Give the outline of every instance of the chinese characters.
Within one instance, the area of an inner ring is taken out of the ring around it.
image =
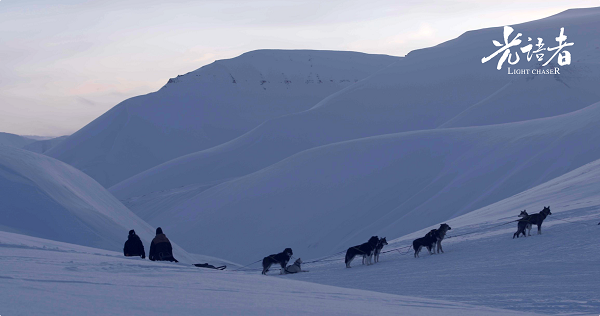
[[[552,56],[542,65],[544,66],[548,65],[557,56],[559,66],[570,65],[571,61],[571,53],[563,48],[573,46],[573,42],[567,42],[567,37],[564,33],[564,27],[560,29],[560,35],[554,39],[559,43],[556,47],[546,48],[542,38],[538,37],[535,45],[530,43],[532,38],[528,37],[526,45],[516,49],[524,40],[521,39],[522,34],[518,33],[511,40],[510,37],[514,30],[511,26],[504,26],[504,43],[501,43],[496,40],[491,41],[495,47],[499,47],[497,51],[486,57],[482,58],[481,62],[486,63],[498,55],[502,54],[498,60],[497,69],[500,70],[506,61],[511,65],[517,64],[520,60],[519,51],[526,56],[527,61],[531,61],[534,56],[537,61],[542,62],[546,53],[554,52]]]

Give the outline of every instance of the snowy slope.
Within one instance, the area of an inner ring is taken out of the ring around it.
[[[229,60],[219,60],[190,73],[170,79],[168,83],[157,92],[129,99],[121,103],[71,136],[63,143],[48,151],[48,155],[68,163],[83,171],[107,187],[156,165],[179,156],[211,147],[233,139],[268,119],[308,109],[325,97],[367,76],[400,59],[396,57],[347,52],[297,50],[261,50],[250,52]]]
[[[395,252],[383,254],[380,263],[368,267],[357,264],[351,269],[343,268],[342,257],[336,256],[335,261],[304,265],[311,272],[277,278],[258,276],[257,270],[245,273],[221,273],[190,268],[182,265],[152,263],[135,259],[126,259],[115,253],[0,232],[0,245],[4,260],[3,281],[0,285],[0,305],[12,313],[38,314],[45,313],[71,315],[105,313],[107,307],[111,314],[150,313],[164,313],[164,308],[179,315],[196,314],[201,311],[213,314],[248,315],[276,312],[293,315],[323,313],[334,314],[392,314],[439,315],[441,309],[445,315],[510,315],[528,311],[544,314],[594,315],[600,306],[596,293],[600,290],[598,263],[600,253],[591,250],[599,243],[596,223],[600,218],[600,192],[596,184],[600,174],[600,163],[596,161],[521,194],[450,221],[450,236],[470,234],[444,240],[445,254],[412,258],[412,250],[402,256]],[[522,206],[533,212],[548,204],[552,207],[553,214],[544,222],[544,235],[513,240],[514,224],[502,225],[515,217]],[[390,242],[384,250],[407,246],[412,239],[425,233],[428,228]],[[42,292],[47,300],[37,300],[35,305],[22,300]],[[333,288],[307,283],[296,283],[293,279],[337,286]],[[95,305],[103,305],[104,309],[95,309]],[[349,288],[380,292],[356,291]]]
[[[69,136],[60,136],[62,137],[58,137],[44,140],[39,140],[22,147],[24,149],[38,153],[44,153],[49,150],[53,147],[59,144]]]
[[[82,245],[118,251],[122,249],[130,229],[135,229],[149,251],[149,243],[154,236],[154,229],[130,211],[93,179],[71,166],[49,157],[24,150],[0,145],[0,230]],[[184,261],[191,261],[190,255],[174,244],[175,255]],[[165,232],[169,237],[169,230],[165,228]]]
[[[329,145],[305,151],[255,173],[214,186],[170,208],[166,207],[148,219],[151,224],[160,223],[174,232],[183,247],[192,251],[240,262],[253,261],[257,257],[291,246],[300,256],[315,257],[337,252],[350,245],[359,243],[374,234],[395,237],[462,215],[548,181],[585,164],[600,158],[600,102],[584,109],[556,117],[490,126],[432,130],[385,135]],[[224,231],[229,238],[215,240]]]
[[[452,228],[448,236],[467,235],[443,240],[444,254],[430,256],[425,249],[418,259],[413,258],[413,250],[404,248],[382,255],[379,263],[373,266],[362,266],[356,261],[351,269],[344,269],[343,258],[336,256],[331,261],[304,266],[311,272],[288,276],[292,279],[350,288],[370,290],[399,295],[409,295],[519,311],[533,312],[548,315],[596,315],[600,309],[600,271],[598,267],[600,252],[596,251],[599,243],[600,199],[595,192],[595,203],[585,205],[550,203],[552,213],[543,224],[543,235],[536,235],[536,227],[532,231],[532,237],[512,239],[517,223],[504,224],[518,217],[519,210],[498,204],[490,208],[489,218],[475,217],[471,213],[448,222]],[[425,234],[424,230],[390,243],[384,250],[409,246],[412,240]],[[527,205],[531,213],[538,212],[547,204],[547,199]],[[535,194],[527,194],[528,198],[544,198]]]
[[[242,273],[209,271],[179,264],[151,262],[133,258],[123,258],[120,254],[96,249],[58,244],[19,235],[0,232],[0,248],[3,260],[3,268],[0,274],[0,305],[5,315],[156,315],[399,315],[440,315],[440,309],[446,315],[529,315],[533,314],[475,306],[451,302],[349,289]],[[40,248],[38,244],[45,244],[47,248]]]
[[[477,126],[528,120],[559,115],[580,109],[600,100],[600,38],[600,8],[567,11],[555,16],[514,26],[515,31],[534,38],[543,37],[548,46],[554,46],[561,27],[565,27],[565,33],[575,45],[568,48],[574,58],[571,65],[561,67],[561,75],[512,76],[507,74],[507,63],[501,71],[496,70],[497,58],[482,65],[481,58],[490,55],[496,49],[491,40],[502,40],[502,27],[467,32],[458,38],[431,48],[413,51],[400,61],[369,77],[325,99],[309,110],[268,121],[242,136],[222,145],[175,159],[141,173],[110,188],[111,192],[122,200],[192,184],[199,185],[214,183],[252,173],[303,150],[336,142],[390,133],[448,127]],[[538,68],[537,61],[526,62],[524,54],[519,68]],[[544,68],[556,66],[556,61]]]
[[[600,258],[600,252],[595,251],[600,240],[599,230],[600,214],[600,159],[552,180],[493,204],[448,221],[452,229],[448,236],[460,236],[443,241],[445,254],[430,257],[427,253],[417,260],[412,257],[413,251],[405,248],[383,255],[380,264],[370,267],[355,266],[351,273],[363,281],[353,282],[342,274],[343,265],[341,256],[332,257],[335,261],[307,265],[310,273],[295,275],[290,278],[338,286],[378,291],[402,295],[408,294],[423,297],[456,301],[472,304],[549,314],[577,314],[590,315],[597,314],[600,304],[597,294],[600,290],[600,271],[596,268]],[[532,238],[511,239],[516,229],[516,223],[510,223],[522,209],[526,209],[530,214],[539,212],[544,206],[550,206],[552,213],[543,223],[542,235],[536,236],[537,227],[532,230]],[[387,250],[410,245],[413,239],[423,236],[433,226],[391,241]],[[416,269],[428,273],[413,273]]]
[[[561,176],[530,189],[467,214],[452,220],[463,224],[473,225],[488,220],[499,220],[515,210],[528,210],[529,213],[536,212],[540,205],[552,205],[552,213],[572,211],[570,217],[575,217],[575,220],[585,220],[585,214],[600,214],[600,176],[600,160],[596,160]],[[597,224],[597,220],[587,224]]]
[[[25,146],[34,142],[35,142],[35,140],[21,136],[13,134],[0,132],[0,145],[10,146],[12,147],[21,148]]]

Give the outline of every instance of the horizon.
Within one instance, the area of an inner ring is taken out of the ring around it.
[[[522,23],[555,15],[568,9],[598,7],[598,1],[531,1],[527,3],[512,1],[500,4],[471,1],[454,2],[438,0],[433,4],[414,2],[400,4],[370,3],[370,11],[360,8],[365,5],[357,1],[321,4],[310,0],[291,3],[264,2],[249,4],[235,0],[224,2],[206,1],[199,4],[183,0],[167,6],[157,1],[120,3],[114,0],[82,4],[67,0],[52,4],[34,0],[25,2],[0,1],[0,23],[5,29],[18,30],[0,35],[5,46],[0,79],[0,132],[20,135],[54,137],[72,134],[124,100],[139,95],[155,92],[171,78],[200,68],[217,60],[230,59],[250,51],[268,49],[290,50],[295,49],[345,51],[402,56],[413,50],[430,47],[455,38],[467,31]],[[314,6],[320,6],[316,14]]]

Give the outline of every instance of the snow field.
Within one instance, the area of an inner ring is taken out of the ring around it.
[[[119,253],[53,242],[20,235],[0,232],[0,260],[3,268],[0,274],[0,312],[4,315],[178,315],[388,315],[396,314],[425,315],[439,315],[441,309],[445,315],[529,315],[510,311],[470,306],[465,304],[357,290],[235,272],[216,271],[197,268],[182,264],[152,262],[135,258],[124,258]]]

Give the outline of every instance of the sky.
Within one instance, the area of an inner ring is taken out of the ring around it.
[[[571,8],[600,7],[600,0],[568,1],[534,0],[506,1],[470,0],[405,0],[401,1],[277,0],[244,1],[240,0],[177,0],[173,1],[133,0],[76,1],[72,0],[0,0],[0,132],[24,135],[59,136],[73,133],[125,99],[156,91],[172,77],[192,71],[216,60],[232,58],[248,51],[259,49],[299,49],[346,50],[402,56],[415,49],[433,46],[456,37],[469,30],[521,23],[549,16]]]

